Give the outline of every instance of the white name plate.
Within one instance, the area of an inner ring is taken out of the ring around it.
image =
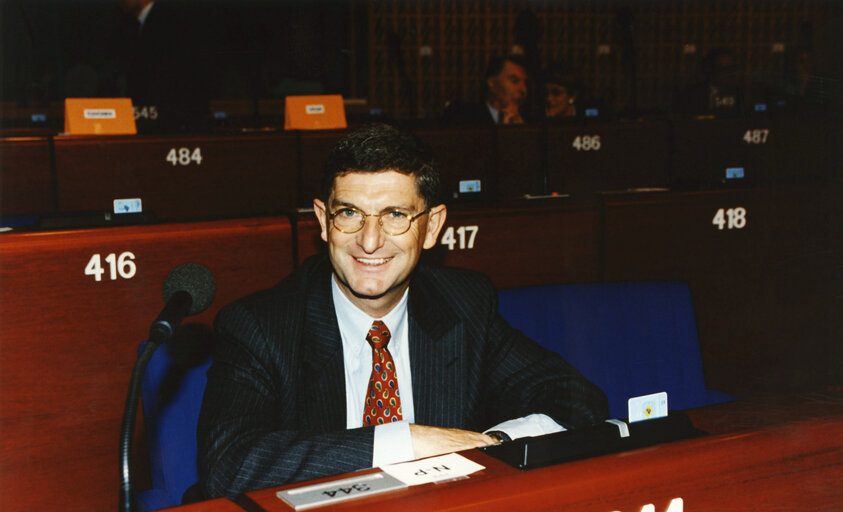
[[[85,119],[116,119],[117,114],[115,109],[84,109],[83,113]]]
[[[389,491],[404,489],[408,486],[401,481],[383,472],[379,472],[293,489],[275,493],[278,497],[297,510],[302,510],[318,506],[337,503],[361,497],[370,496]]]

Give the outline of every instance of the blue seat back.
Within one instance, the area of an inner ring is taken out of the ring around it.
[[[689,289],[685,282],[621,282],[554,285],[508,289],[499,291],[499,312],[510,324],[545,347],[558,353],[604,391],[609,399],[610,415],[614,418],[628,417],[627,400],[632,397],[663,391],[668,392],[668,409],[677,410],[707,405],[729,399],[728,395],[708,391],[705,386],[696,323]]]
[[[149,452],[152,489],[137,493],[137,503],[140,510],[155,510],[179,505],[186,490],[198,481],[196,434],[199,414],[207,378],[206,374],[212,359],[208,348],[201,349],[194,336],[193,343],[186,343],[182,340],[174,339],[159,347],[152,357],[146,369],[142,384],[142,401]]]

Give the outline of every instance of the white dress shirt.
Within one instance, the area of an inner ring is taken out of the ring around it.
[[[414,411],[410,365],[407,308],[408,295],[406,291],[397,305],[384,318],[373,318],[359,309],[342,293],[334,278],[332,282],[332,294],[342,342],[345,373],[347,429],[362,427],[364,403],[372,368],[372,347],[366,340],[366,336],[374,320],[382,320],[390,331],[391,337],[388,347],[395,363],[403,420],[399,422],[375,426],[373,458],[373,467],[415,459],[408,425],[414,422]]]
[[[376,467],[415,459],[409,425],[414,422],[414,408],[410,367],[407,303],[409,287],[392,311],[382,318],[373,318],[355,306],[341,291],[335,277],[331,279],[333,300],[342,341],[345,376],[347,429],[362,427],[364,402],[372,369],[372,348],[366,340],[366,336],[374,320],[382,320],[390,331],[391,337],[388,347],[395,363],[402,410],[402,421],[375,426],[372,467]],[[509,420],[492,427],[485,432],[496,430],[505,431],[512,439],[557,432],[565,429],[544,414],[532,414],[525,417]]]

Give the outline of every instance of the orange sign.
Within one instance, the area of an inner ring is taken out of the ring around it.
[[[341,95],[314,95],[312,96],[287,96],[285,102],[285,130],[306,130],[339,129],[347,128],[344,105]]]
[[[64,130],[65,134],[84,135],[137,134],[132,102],[130,98],[65,98],[65,121]]]

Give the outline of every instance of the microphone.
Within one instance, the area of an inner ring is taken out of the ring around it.
[[[150,337],[147,343],[153,343],[156,347],[171,337],[184,317],[197,314],[205,310],[213,300],[216,288],[213,275],[205,266],[195,263],[186,263],[172,270],[165,281],[163,288],[164,308],[150,327]]]
[[[131,470],[131,447],[142,378],[146,367],[156,349],[171,337],[185,316],[198,314],[206,309],[212,302],[216,291],[215,281],[211,272],[205,266],[195,263],[187,263],[174,268],[166,278],[163,289],[164,307],[151,326],[149,337],[135,364],[130,381],[122,422],[120,441],[121,484],[119,510],[129,512],[134,509],[133,489]]]

